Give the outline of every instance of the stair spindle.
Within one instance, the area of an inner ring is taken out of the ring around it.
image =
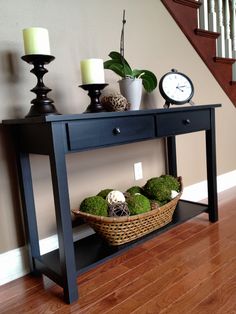
[[[217,23],[215,7],[215,2],[214,0],[210,0],[209,3],[209,30],[215,32],[217,31]]]
[[[231,13],[232,19],[231,27],[232,31],[232,58],[236,59],[236,1],[232,1],[232,15]],[[233,65],[233,69],[232,78],[233,81],[236,81],[236,61]]]
[[[225,34],[224,17],[222,0],[218,0],[217,3],[217,32],[221,34],[218,39],[217,42],[217,56],[220,57],[225,57]]]
[[[208,30],[208,2],[207,0],[203,0],[202,3],[202,4],[199,9],[199,26],[201,29]]]
[[[225,0],[225,24],[226,30],[225,28],[226,45],[226,49],[225,53],[227,58],[232,58],[232,42],[231,38],[230,23],[230,15],[229,0]]]

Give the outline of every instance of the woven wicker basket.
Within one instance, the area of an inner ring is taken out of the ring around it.
[[[166,225],[172,221],[172,217],[175,209],[180,198],[182,193],[182,181],[180,176],[179,180],[181,184],[181,191],[176,197],[166,204],[158,208],[142,214],[132,216],[116,217],[108,217],[93,215],[77,210],[72,210],[73,213],[78,216],[83,218],[105,241],[114,246],[121,245],[139,238],[145,235]]]

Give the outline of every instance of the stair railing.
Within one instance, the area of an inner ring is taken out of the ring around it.
[[[231,58],[236,59],[236,0],[195,0],[203,3],[199,9],[198,17],[199,23],[199,28],[210,31],[214,32],[218,32],[220,35],[217,40],[217,57],[224,58]],[[233,69],[233,81],[236,81],[236,65],[234,62]]]

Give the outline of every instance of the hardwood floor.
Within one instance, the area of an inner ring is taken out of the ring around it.
[[[68,306],[62,300],[62,289],[44,277],[34,278],[29,275],[0,287],[0,313],[123,313],[172,313],[191,314],[200,313],[215,314],[236,313],[236,234],[235,230],[236,222],[236,187],[219,194],[219,222],[212,224],[208,222],[207,215],[203,214],[165,233],[138,246],[82,275],[78,279],[80,298],[78,302]]]

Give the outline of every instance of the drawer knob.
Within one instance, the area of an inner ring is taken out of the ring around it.
[[[120,134],[121,132],[120,128],[118,127],[117,127],[113,129],[113,134],[116,135]]]
[[[182,121],[184,122],[183,123],[186,125],[190,125],[191,122],[190,119],[186,119]]]

